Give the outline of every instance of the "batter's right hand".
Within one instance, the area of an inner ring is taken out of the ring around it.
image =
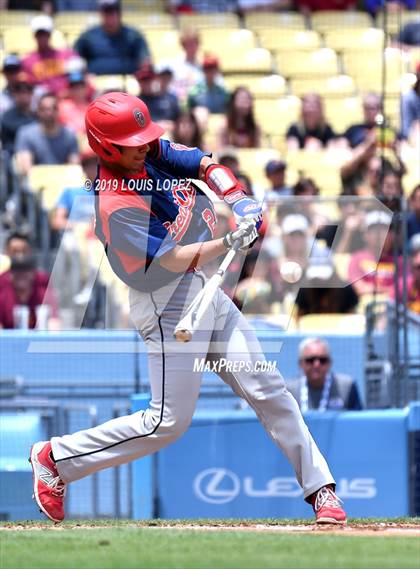
[[[236,241],[240,241],[239,249],[243,251],[246,250],[254,245],[258,238],[259,234],[254,220],[246,220],[239,224],[235,230],[230,232],[224,237],[223,242],[226,248],[231,249]]]

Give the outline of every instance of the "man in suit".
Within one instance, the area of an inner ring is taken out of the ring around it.
[[[287,382],[288,389],[296,399],[303,414],[308,410],[324,411],[329,410],[360,410],[362,406],[356,383],[350,376],[331,372],[332,360],[328,343],[320,338],[307,338],[299,344],[299,364],[303,372],[300,378]]]

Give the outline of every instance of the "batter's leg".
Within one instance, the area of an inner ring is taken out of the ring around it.
[[[286,387],[283,379],[278,370],[267,372],[254,372],[256,362],[265,362],[265,357],[255,333],[249,323],[227,296],[219,290],[218,299],[218,317],[209,350],[208,359],[218,361],[221,357],[236,365],[236,370],[245,363],[249,365],[251,372],[243,368],[239,371],[227,371],[222,369],[219,375],[226,383],[230,385],[236,394],[245,399],[255,411],[260,421],[269,435],[290,461],[295,471],[296,477],[304,492],[304,497],[307,498],[325,485],[334,484],[334,479],[325,460],[313,439],[304,421],[297,403]]]
[[[194,342],[180,345],[173,337],[173,331],[185,307],[204,283],[196,275],[187,274],[169,301],[162,290],[151,294],[134,292],[131,296],[131,314],[148,348],[149,376],[152,398],[148,409],[109,421],[94,428],[51,439],[53,454],[60,477],[66,484],[108,467],[114,467],[157,451],[177,439],[190,424],[199,392],[202,372],[194,371],[194,360],[207,352],[214,321],[214,311],[210,309],[206,322],[194,337]]]

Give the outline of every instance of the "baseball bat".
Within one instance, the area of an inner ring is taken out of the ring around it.
[[[185,314],[178,323],[174,330],[174,335],[177,341],[182,342],[187,342],[191,340],[194,332],[200,324],[202,319],[212,300],[217,289],[222,282],[226,272],[236,253],[239,248],[241,243],[240,239],[237,239],[224,258],[218,270],[207,282],[191,303]]]

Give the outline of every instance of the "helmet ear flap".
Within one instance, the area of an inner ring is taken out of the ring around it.
[[[96,130],[97,129],[93,129],[87,122],[87,136],[89,144],[93,151],[101,158],[109,162],[115,162],[121,157],[121,152],[118,148],[108,141],[102,138]]]

